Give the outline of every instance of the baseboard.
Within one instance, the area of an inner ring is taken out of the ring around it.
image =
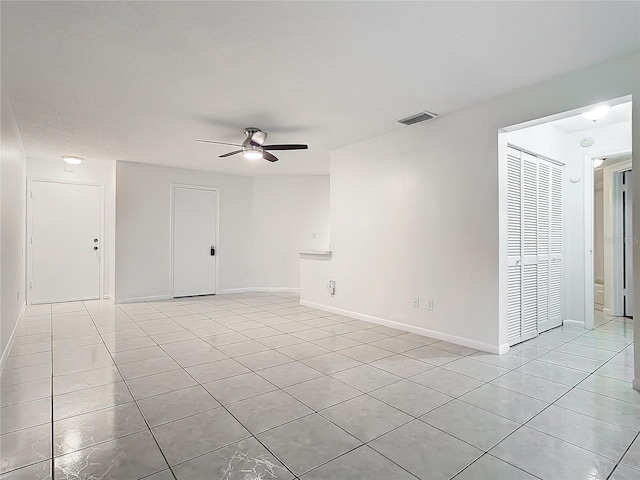
[[[118,304],[133,303],[144,302],[159,301],[168,300],[172,299],[170,295],[157,295],[159,296],[137,297],[128,298],[120,299],[116,299],[114,303]]]
[[[220,290],[215,293],[220,294],[241,293],[254,292],[262,292],[285,293],[299,293],[300,289],[291,287],[242,287],[244,288],[226,289]],[[170,300],[174,298],[169,295],[160,295],[158,296],[136,297],[114,300],[114,303],[119,304],[157,301]],[[110,295],[109,298],[114,299]]]
[[[604,306],[602,310],[603,314],[610,316],[613,316],[610,308],[604,308]]]
[[[579,327],[586,328],[586,324],[585,321],[573,320],[569,319],[565,319],[564,321],[563,319],[563,325]]]
[[[103,299],[107,299],[113,301],[114,301],[114,297],[111,295],[106,294],[108,295],[103,295]]]
[[[316,303],[304,300],[300,300],[300,304],[321,310],[347,316],[356,319],[409,332],[436,339],[495,354],[501,354],[506,353],[509,349],[508,344],[498,345],[492,345],[466,338],[405,324],[381,318]]]
[[[244,293],[252,291],[254,289],[246,287],[242,287],[244,288],[240,288],[222,289],[217,291],[216,294],[223,294],[240,293]]]
[[[26,307],[26,304],[23,303],[19,314],[11,334],[4,351],[3,350],[2,355],[0,358],[0,376],[3,371],[10,352],[15,339],[18,328]]]
[[[640,378],[634,378],[633,381],[632,385],[634,389],[640,391]]]
[[[244,287],[242,288],[225,289],[217,291],[217,294],[244,293],[253,292],[295,293],[299,293],[301,288],[289,287]]]

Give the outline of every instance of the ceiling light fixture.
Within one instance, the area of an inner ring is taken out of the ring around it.
[[[595,122],[605,116],[610,111],[611,107],[608,105],[598,105],[590,110],[582,113],[582,117],[588,120]]]
[[[62,158],[65,163],[73,165],[78,165],[85,159],[82,157],[67,155],[63,155]]]
[[[593,159],[593,168],[596,169],[602,166],[605,160],[604,158],[595,158],[597,159]]]
[[[251,160],[256,160],[263,159],[263,153],[261,148],[252,146],[253,147],[246,147],[243,151],[243,156],[248,159]]]

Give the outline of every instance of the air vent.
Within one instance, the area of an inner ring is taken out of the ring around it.
[[[405,125],[411,125],[436,118],[439,115],[426,111],[422,111],[417,113],[401,119],[398,122]]]

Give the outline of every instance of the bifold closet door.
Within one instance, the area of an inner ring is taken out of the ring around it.
[[[550,250],[551,194],[551,164],[541,160],[538,165],[538,213],[537,217],[538,233],[538,284],[537,288],[538,292],[538,331],[544,331],[549,323],[549,301],[550,265],[551,261]]]
[[[522,151],[509,147],[507,161],[507,246],[508,252],[507,275],[507,332],[509,345],[513,345],[534,337],[539,333],[562,324],[562,232],[563,166]]]
[[[530,154],[522,152],[522,159],[522,316],[521,341],[535,337],[538,333],[538,159]]]
[[[507,328],[508,342],[511,346],[521,341],[522,299],[522,256],[522,169],[519,151],[509,148],[507,159],[507,246],[508,253],[507,274]]]

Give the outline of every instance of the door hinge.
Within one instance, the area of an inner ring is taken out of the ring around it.
[[[33,289],[33,280],[30,280],[30,288]]]
[[[30,239],[30,243],[33,244],[33,236],[31,236]]]
[[[34,198],[33,191],[30,191],[30,198],[33,199]]]

